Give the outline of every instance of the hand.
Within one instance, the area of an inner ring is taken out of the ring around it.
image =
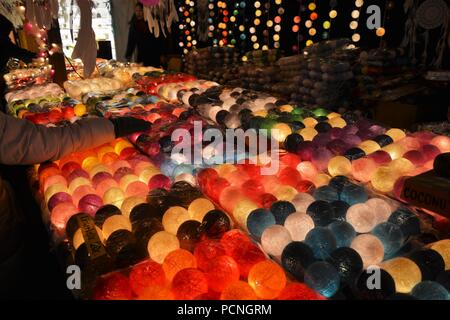
[[[137,132],[146,131],[151,128],[151,123],[148,122],[141,119],[130,117],[119,117],[110,119],[114,126],[115,134],[116,138],[127,136],[133,133]]]

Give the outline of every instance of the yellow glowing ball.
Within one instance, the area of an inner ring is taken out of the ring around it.
[[[333,19],[337,17],[337,11],[335,10],[331,10],[329,14],[330,18]]]
[[[191,203],[188,208],[188,213],[190,218],[197,221],[202,222],[204,216],[210,211],[215,209],[215,207],[213,203],[209,200],[205,198],[198,198],[191,202]]]
[[[68,192],[67,186],[61,183],[56,183],[47,188],[44,194],[45,200],[47,203],[51,197],[55,194],[59,192]]]
[[[332,112],[328,114],[327,117],[328,119],[332,119],[337,117],[341,117],[341,116],[340,114],[335,112]]]
[[[92,178],[98,173],[102,172],[106,172],[111,174],[112,173],[110,168],[102,164],[98,164],[96,165],[90,169],[89,173],[91,178]]]
[[[392,191],[395,183],[399,175],[389,167],[383,166],[375,170],[375,171],[372,177],[371,183],[373,187],[377,190],[381,192],[387,193]]]
[[[390,156],[392,160],[398,159],[399,158],[403,156],[403,155],[406,151],[404,147],[399,144],[395,143],[388,145],[381,149],[389,153]]]
[[[323,173],[319,173],[316,177],[315,176],[313,182],[316,188],[320,187],[321,186],[328,185],[329,182],[331,178],[329,175]]]
[[[241,228],[247,230],[247,218],[250,213],[254,210],[258,209],[258,206],[252,201],[248,199],[241,199],[237,204],[233,210],[233,216]]]
[[[340,116],[338,117],[334,117],[328,120],[329,123],[332,127],[343,128],[347,125],[346,121],[341,117]]]
[[[87,109],[85,105],[83,104],[78,104],[74,106],[73,110],[76,116],[80,117],[87,113]]]
[[[77,177],[70,182],[68,189],[70,194],[72,194],[79,186],[86,185],[91,185],[91,181],[86,178],[82,177]]]
[[[316,8],[316,4],[312,2],[308,5],[308,9],[311,11],[314,11]]]
[[[372,140],[365,140],[367,141],[363,141],[358,147],[364,151],[366,155],[368,155],[380,149],[380,145],[374,141]]]
[[[124,216],[129,217],[131,210],[136,206],[143,203],[146,203],[146,199],[143,197],[136,196],[133,196],[126,198],[123,202],[121,207],[121,211]]]
[[[445,265],[445,270],[450,270],[450,239],[444,239],[446,240],[441,240],[433,243],[427,246],[429,248],[439,253],[439,255],[443,258]]]
[[[390,168],[400,176],[406,175],[414,170],[415,168],[414,164],[410,161],[404,158],[399,158],[390,162],[388,166]]]
[[[287,139],[285,138],[292,133],[292,129],[287,124],[283,123],[278,123],[274,125],[271,130],[271,137],[275,139],[275,140],[279,142],[283,142]]]
[[[110,204],[114,205],[119,208],[121,207],[123,202],[125,198],[124,192],[119,188],[117,187],[113,187],[109,189],[108,189],[103,196],[103,200],[104,204]]]
[[[305,141],[312,141],[313,139],[318,133],[314,128],[310,127],[306,127],[306,128],[300,130],[299,133],[302,136]]]
[[[155,167],[149,167],[141,172],[139,175],[139,180],[143,182],[148,184],[149,180],[154,176],[161,173],[159,169]]]
[[[350,160],[343,156],[336,156],[331,159],[330,160],[328,164],[328,171],[329,173],[332,177],[341,175],[346,176],[350,174],[352,170],[352,165],[350,161]]]
[[[97,153],[98,159],[102,159],[105,154],[110,153],[115,153],[114,148],[110,146],[106,146],[101,148],[100,148],[98,152]]]
[[[219,176],[223,177],[237,170],[236,166],[233,166],[235,165],[225,163],[225,164],[218,165],[218,166],[214,168],[217,172],[219,175]]]
[[[137,181],[139,181],[139,177],[133,174],[125,174],[120,180],[119,185],[122,190],[126,190],[126,189],[130,183]]]
[[[380,264],[380,267],[391,275],[395,283],[396,291],[400,293],[410,293],[414,286],[422,280],[422,275],[419,267],[412,260],[403,257],[399,257],[384,262]]]
[[[253,113],[254,116],[266,117],[268,113],[267,110],[261,109],[262,110],[258,110],[254,112]]]
[[[112,233],[118,230],[125,230],[132,231],[132,227],[130,222],[128,218],[122,215],[114,215],[106,219],[102,226],[102,232],[105,239],[107,240]]]
[[[118,141],[114,147],[115,153],[119,154],[120,156],[121,151],[126,148],[133,147],[131,143],[125,140],[120,140],[119,143]]]
[[[85,158],[82,163],[82,168],[87,171],[89,171],[95,166],[99,164],[100,162],[97,157],[91,156]]]
[[[283,185],[279,187],[274,191],[274,195],[278,200],[283,201],[291,201],[298,193],[298,192],[294,187],[287,185]]]
[[[165,231],[161,231],[154,234],[149,240],[147,248],[150,258],[154,261],[161,264],[165,261],[164,260],[168,254],[180,248],[180,244],[178,238],[174,235]]]
[[[292,105],[286,104],[288,105],[283,105],[279,107],[279,110],[282,112],[289,112],[289,113],[293,111],[293,109],[294,109]]]
[[[323,24],[323,28],[326,29],[330,29],[331,25],[330,21],[324,21]]]
[[[72,242],[74,249],[77,250],[85,241],[81,228],[75,232],[75,233],[73,237]],[[100,241],[104,242],[104,237],[101,229],[96,226],[95,226],[97,233],[99,237]]]
[[[317,120],[311,117],[308,117],[303,120],[303,125],[304,123],[305,127],[314,127],[318,122]]]
[[[385,134],[392,138],[394,142],[396,142],[406,137],[406,135],[404,131],[400,129],[394,128],[390,129],[385,133]]]
[[[162,221],[165,231],[166,231],[172,234],[176,235],[179,227],[182,223],[188,220],[190,220],[190,217],[188,211],[184,208],[179,206],[175,206],[166,210],[166,211],[163,216]]]

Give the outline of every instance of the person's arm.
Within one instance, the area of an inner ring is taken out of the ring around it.
[[[80,120],[69,126],[49,128],[40,125],[36,125],[28,121],[14,118],[0,112],[0,163],[10,165],[20,164],[25,165],[40,163],[50,160],[56,160],[72,152],[98,146],[102,144],[107,143],[115,139],[115,129],[112,122],[103,118],[92,118]]]
[[[36,53],[29,51],[18,46],[10,42],[5,42],[7,43],[3,43],[3,45],[2,49],[6,52],[8,56],[16,58],[25,62],[26,63],[30,63],[35,57],[36,59]]]
[[[128,39],[127,47],[125,56],[127,60],[131,60],[133,54],[137,43],[137,36],[136,31],[134,27],[134,23],[133,21],[130,25]]]

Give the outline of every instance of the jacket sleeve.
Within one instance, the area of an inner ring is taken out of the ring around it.
[[[133,54],[137,43],[137,41],[136,36],[137,38],[136,30],[133,23],[130,24],[128,39],[127,47],[126,51],[125,56],[127,59],[132,57]]]
[[[20,164],[25,165],[40,163],[50,160],[54,161],[72,152],[98,146],[111,141],[115,139],[114,126],[109,120],[102,118],[91,118],[80,120],[69,126],[48,128],[44,126],[34,124],[28,121],[14,118],[0,112],[0,163],[10,165]]]
[[[32,59],[36,58],[36,53],[34,53],[25,49],[21,48],[18,46],[10,42],[6,42],[8,43],[5,43],[3,48],[7,53],[9,57],[14,57],[19,59],[25,62],[25,63],[29,63],[33,60]]]

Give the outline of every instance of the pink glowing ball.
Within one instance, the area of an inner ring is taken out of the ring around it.
[[[83,177],[87,179],[90,179],[89,173],[86,171],[82,169],[75,169],[68,175],[67,179],[67,183],[70,184],[71,181],[79,177]]]
[[[67,180],[61,175],[54,175],[45,179],[43,189],[44,193],[46,191],[48,187],[57,183],[67,186]]]
[[[426,162],[426,158],[424,156],[420,151],[414,150],[409,150],[411,151],[407,151],[402,157],[410,161],[416,166],[421,166]]]
[[[392,160],[392,159],[389,153],[383,150],[378,150],[367,156],[370,158],[374,160],[376,164],[381,165],[389,164]]]
[[[103,197],[104,193],[108,190],[113,187],[118,187],[118,183],[113,179],[106,179],[102,181],[96,186],[96,192],[99,196]]]
[[[311,161],[316,168],[320,171],[324,171],[328,168],[328,164],[330,160],[333,156],[333,153],[329,150],[327,148],[321,147],[322,148],[318,148],[312,152]]]
[[[91,186],[87,185],[83,185],[78,187],[74,190],[74,191],[72,195],[73,202],[75,205],[79,205],[79,203],[80,199],[89,194],[94,194],[96,193],[95,189]]]
[[[158,175],[154,175],[149,181],[148,186],[150,191],[158,188],[162,188],[168,190],[170,189],[171,184],[171,180],[166,176],[162,174],[156,174]]]
[[[369,182],[371,179],[373,174],[378,167],[377,163],[371,158],[365,157],[352,161],[352,173],[354,178],[362,182]]]
[[[78,207],[80,211],[86,213],[91,216],[93,217],[99,208],[103,206],[103,200],[98,195],[94,194],[88,194],[83,197],[79,202]]]
[[[125,176],[125,175],[132,174],[134,173],[133,169],[129,167],[119,167],[114,173],[113,178],[117,181],[119,182],[121,178]]]
[[[131,168],[131,166],[128,161],[124,160],[116,160],[111,166],[113,172],[116,172],[119,168],[126,167]]]
[[[64,192],[59,192],[50,197],[50,198],[47,204],[47,206],[50,212],[58,205],[62,203],[72,203],[72,198],[68,193]]]
[[[92,177],[92,181],[94,188],[97,188],[98,184],[103,181],[109,179],[113,179],[113,177],[110,173],[106,172],[100,172],[96,174],[95,174],[93,178]]]
[[[59,204],[55,206],[51,212],[51,214],[50,218],[52,226],[55,228],[58,233],[64,233],[64,232],[67,222],[70,218],[72,216],[77,213],[78,213],[78,210],[76,206],[72,203],[68,202],[64,202]]]
[[[297,151],[297,154],[305,161],[310,161],[311,159],[314,148],[312,142],[308,141],[304,141],[299,147]]]
[[[423,155],[424,156],[426,161],[435,160],[433,159],[441,153],[441,152],[439,148],[433,145],[429,144],[426,144],[422,146],[420,150]]]
[[[430,144],[435,146],[440,149],[441,152],[443,153],[450,152],[450,138],[446,136],[444,136],[440,135],[442,136],[437,136],[433,138],[430,142]]]
[[[421,145],[422,145],[419,139],[415,137],[411,136],[406,136],[406,137],[398,141],[397,143],[401,145],[404,149],[408,151],[411,150],[416,150],[420,149]]]
[[[137,196],[146,196],[149,191],[149,189],[148,185],[141,181],[133,181],[135,182],[131,182],[127,187],[125,191],[126,197]]]

